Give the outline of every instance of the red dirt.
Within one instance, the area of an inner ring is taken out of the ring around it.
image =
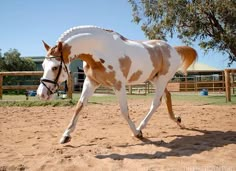
[[[236,106],[193,105],[189,103],[175,102],[174,109],[176,114],[181,114],[182,120],[185,125],[188,129],[179,129],[175,123],[168,118],[166,106],[162,105],[152,118],[147,127],[143,131],[144,139],[140,140],[131,136],[131,132],[126,122],[120,115],[119,105],[114,103],[108,104],[89,104],[83,111],[80,117],[76,130],[72,135],[72,139],[70,143],[63,145],[59,144],[59,140],[71,118],[75,107],[0,107],[0,171],[7,170],[51,170],[55,171],[62,170],[72,171],[85,170],[183,170],[236,170],[236,119],[235,112]],[[129,100],[130,115],[137,125],[148,110],[150,105],[151,100]]]

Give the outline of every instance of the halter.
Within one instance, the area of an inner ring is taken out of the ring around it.
[[[56,80],[52,80],[45,78],[41,78],[40,81],[47,89],[50,94],[51,95],[57,92],[60,85],[58,84],[58,80],[60,76],[62,68],[63,63],[64,64],[66,71],[66,72],[69,77],[69,72],[67,67],[63,59],[63,55],[61,52],[61,56],[50,57],[50,59],[53,58],[60,58],[61,60],[58,73],[55,79]],[[54,87],[56,87],[55,91],[52,91],[45,83],[45,82],[49,83],[54,84]]]

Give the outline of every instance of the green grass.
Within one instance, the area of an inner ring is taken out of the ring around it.
[[[3,99],[1,100],[0,101],[0,107],[7,106],[22,106],[26,107],[35,106],[72,106],[76,104],[80,96],[80,94],[73,94],[73,98],[72,100],[68,99],[57,99],[49,101],[42,101],[40,100],[36,97],[29,97],[29,101],[28,99],[27,101],[24,95],[3,95]],[[172,97],[173,103],[178,102],[186,102],[196,104],[201,104],[205,105],[209,104],[220,105],[235,105],[236,103],[236,94],[231,97],[232,102],[228,103],[226,103],[226,99],[224,95],[224,94],[219,95],[211,94],[208,96],[200,96],[199,94],[183,93],[172,93]],[[89,99],[89,103],[92,104],[102,104],[113,103],[117,103],[117,99],[115,95],[95,95]],[[128,95],[128,100],[141,99],[143,99],[152,100],[153,96],[153,94],[149,94],[145,96],[143,95]]]
[[[231,105],[236,104],[236,95],[233,95],[231,98],[231,102],[226,103],[226,98],[224,94],[210,94],[207,96],[201,96],[198,94],[182,94],[178,93],[180,94],[173,94],[172,97],[173,101],[182,101],[194,103],[201,104],[205,104],[205,105],[209,104],[218,105]]]
[[[35,100],[31,100],[25,101],[27,100],[21,101],[9,101],[3,100],[5,101],[0,101],[0,107],[7,106],[20,106],[24,107],[41,106],[71,106],[76,104],[77,103],[73,100],[59,100],[45,101]]]

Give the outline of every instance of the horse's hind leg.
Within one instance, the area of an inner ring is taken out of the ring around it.
[[[169,115],[170,119],[171,119],[178,124],[179,127],[184,128],[183,124],[182,126],[181,123],[181,119],[180,117],[176,117],[174,114],[172,106],[171,94],[167,89],[166,87],[165,90],[165,99]]]
[[[60,140],[60,143],[63,144],[69,142],[71,140],[71,136],[70,135],[74,130],[76,126],[76,124],[78,120],[80,111],[81,111],[84,105],[86,105],[88,98],[92,96],[94,92],[97,87],[97,84],[88,79],[88,77],[86,77],[85,81],[84,81],[82,93],[80,99],[77,104],[75,112],[68,126]]]

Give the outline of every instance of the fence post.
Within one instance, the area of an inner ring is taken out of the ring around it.
[[[225,72],[225,88],[226,98],[226,102],[231,102],[231,95],[230,80],[230,70],[225,69],[224,74]]]
[[[130,85],[128,86],[129,90],[129,94],[132,95],[132,86]]]
[[[148,84],[149,83],[145,82],[145,95],[147,95],[147,90],[148,92],[147,88],[148,90]]]
[[[233,92],[231,93],[235,94],[235,87],[234,82],[235,84],[235,76],[233,72],[232,76],[232,80],[233,88]]]
[[[72,75],[71,73],[68,75],[68,79],[67,84],[68,90],[67,94],[68,98],[72,99],[73,88],[73,84]]]
[[[187,91],[187,76],[186,75],[184,76],[185,80],[185,91]]]
[[[3,75],[0,74],[0,100],[2,100],[3,86]]]

